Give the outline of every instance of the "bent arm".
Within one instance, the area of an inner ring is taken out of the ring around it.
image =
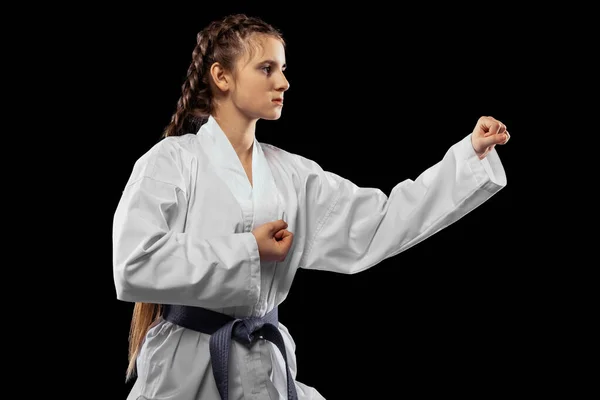
[[[113,264],[114,280],[118,299],[123,301],[168,304],[180,304],[214,308],[248,305],[256,302],[259,294],[260,264],[257,243],[252,233],[241,233],[209,238],[192,237],[184,231],[187,206],[186,194],[177,186],[148,177],[143,177],[125,187],[115,214],[113,226]]]
[[[485,159],[480,160],[475,153],[469,135],[449,149],[442,160],[419,175],[415,181],[406,180],[398,184],[392,189],[389,198],[379,189],[358,187],[353,183],[334,174],[328,173],[328,179],[320,180],[325,183],[321,189],[332,192],[332,199],[326,213],[313,235],[309,240],[300,264],[300,268],[323,270],[351,274],[365,270],[384,260],[408,249],[458,220],[486,201],[506,185],[506,175],[495,149]]]

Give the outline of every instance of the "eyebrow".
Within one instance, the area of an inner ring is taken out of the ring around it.
[[[259,62],[261,63],[259,64],[267,64],[274,65],[276,66],[280,64],[277,61],[269,59]],[[286,69],[287,66],[288,65],[284,63],[282,66],[282,69]]]

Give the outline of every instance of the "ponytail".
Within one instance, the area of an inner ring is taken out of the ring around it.
[[[129,350],[128,359],[129,363],[126,373],[126,382],[130,380],[136,373],[136,361],[141,347],[144,341],[145,336],[151,327],[160,320],[162,306],[158,304],[146,303],[141,303],[137,302],[134,307],[129,336]]]

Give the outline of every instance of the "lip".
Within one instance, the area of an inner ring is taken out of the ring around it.
[[[282,105],[283,105],[283,99],[275,99],[271,101],[275,103],[277,104]]]

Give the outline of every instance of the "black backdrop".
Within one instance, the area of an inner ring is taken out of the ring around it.
[[[471,214],[416,246],[355,276],[312,271],[299,271],[287,301],[280,306],[280,318],[297,342],[298,380],[317,388],[328,399],[365,398],[427,398],[441,394],[484,399],[496,394],[510,395],[523,383],[530,382],[537,343],[529,328],[535,323],[537,302],[530,289],[536,272],[524,268],[519,248],[524,247],[531,227],[522,212],[522,192],[529,183],[519,172],[526,160],[524,119],[535,96],[526,83],[533,72],[530,62],[532,55],[525,23],[512,15],[495,15],[498,20],[509,21],[513,34],[509,36],[490,16],[469,18],[463,10],[436,10],[435,14],[377,7],[322,12],[309,6],[228,7],[203,4],[190,8],[107,13],[101,31],[94,33],[97,90],[106,96],[94,109],[95,147],[103,156],[95,171],[102,176],[101,206],[97,213],[100,250],[91,262],[97,285],[101,287],[100,306],[112,319],[100,333],[104,347],[96,356],[102,367],[101,386],[93,374],[84,385],[111,392],[107,398],[124,399],[131,386],[123,383],[127,360],[127,337],[133,304],[116,301],[111,268],[111,227],[114,210],[135,160],[154,144],[173,112],[195,43],[195,33],[213,19],[235,11],[260,16],[282,30],[287,42],[287,76],[291,85],[280,121],[259,121],[256,138],[307,157],[362,186],[378,187],[388,194],[396,183],[416,176],[443,156],[447,148],[470,132],[481,115],[492,115],[506,124],[513,138],[507,146],[497,148],[508,175],[508,186]]]

